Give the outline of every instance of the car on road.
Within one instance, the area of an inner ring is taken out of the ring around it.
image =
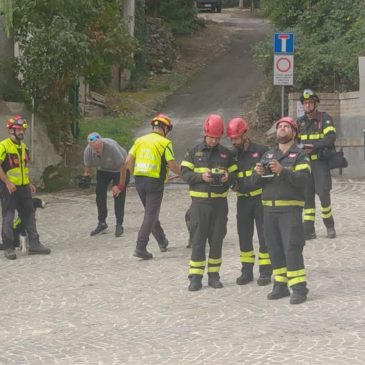
[[[212,12],[216,11],[218,13],[222,12],[221,11],[222,5],[222,1],[220,0],[197,0],[196,3],[198,10],[206,10],[208,9],[212,11]]]

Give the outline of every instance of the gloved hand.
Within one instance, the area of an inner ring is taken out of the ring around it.
[[[85,189],[90,188],[91,184],[91,177],[89,176],[80,176],[79,178],[78,187],[82,189]]]

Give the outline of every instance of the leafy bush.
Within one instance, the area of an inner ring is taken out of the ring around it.
[[[177,34],[187,34],[192,32],[196,27],[196,17],[197,11],[195,5],[195,0],[146,0],[146,13],[152,16],[159,17],[164,19],[169,23],[173,30]]]
[[[68,130],[69,125],[76,116],[72,106],[68,104],[67,97],[71,88],[76,84],[80,76],[91,82],[96,88],[103,89],[109,80],[112,65],[119,64],[125,67],[133,65],[133,55],[138,49],[136,40],[129,35],[120,10],[122,0],[113,1],[103,0],[64,0],[56,1],[44,0],[40,1],[18,0],[13,3],[13,32],[15,40],[19,43],[21,57],[16,60],[16,73],[22,74],[22,87],[28,98],[35,98],[35,107],[47,125],[50,137],[57,147],[61,133]]]
[[[358,55],[365,53],[365,8],[362,0],[273,0],[264,2],[264,12],[272,21],[276,31],[293,31],[295,38],[295,64],[294,89],[299,90],[307,87],[311,87],[323,91],[350,91],[357,90],[359,85],[358,74]],[[272,43],[271,38],[267,41],[261,44],[256,55],[263,67],[267,76],[272,77]]]

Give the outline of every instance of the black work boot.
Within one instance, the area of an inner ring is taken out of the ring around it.
[[[290,292],[288,288],[287,284],[283,283],[274,282],[273,288],[272,292],[271,292],[267,295],[267,299],[270,300],[275,300],[289,296],[290,296]]]
[[[260,273],[260,275],[257,281],[257,285],[260,286],[265,286],[270,284],[271,282],[271,275],[269,274],[264,273]]]
[[[290,304],[300,304],[306,301],[307,299],[307,295],[309,291],[308,289],[304,287],[305,288],[301,287],[300,290],[293,288],[293,291],[290,298]]]
[[[121,237],[123,235],[124,229],[122,225],[123,224],[118,223],[117,225],[116,223],[115,233],[115,237]]]
[[[106,223],[104,222],[99,222],[97,226],[90,234],[90,236],[94,236],[97,235],[101,233],[105,233],[105,232],[108,227]]]
[[[237,286],[238,285],[244,285],[248,284],[248,283],[253,281],[254,278],[252,269],[242,269],[242,271],[241,276],[236,279]]]
[[[334,227],[330,227],[332,228],[327,228],[327,238],[333,239],[336,238],[336,232]]]
[[[153,255],[147,251],[146,247],[139,247],[137,246],[134,252],[133,256],[140,258],[144,260],[152,259],[153,257]]]
[[[316,239],[316,232],[314,231],[312,232],[305,232],[304,237],[306,242],[308,240]]]
[[[4,254],[5,258],[9,259],[10,260],[15,260],[16,258],[16,254],[14,248],[9,248],[4,250]]]
[[[201,289],[202,287],[202,276],[200,275],[190,275],[189,277],[190,283],[188,289],[190,291],[197,291]]]
[[[39,242],[35,242],[37,243],[29,243],[29,247],[28,252],[29,255],[38,254],[47,255],[51,253],[51,250]]]
[[[158,247],[159,245],[160,252],[166,252],[167,250],[167,248],[169,244],[169,242],[165,236],[161,241],[158,242]]]
[[[208,273],[208,285],[213,288],[217,289],[218,288],[223,288],[223,285],[220,279],[219,273]]]

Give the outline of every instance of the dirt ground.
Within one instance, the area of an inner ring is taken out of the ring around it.
[[[192,35],[178,36],[176,38],[176,43],[178,48],[179,54],[176,66],[176,71],[186,71],[192,74],[196,73],[216,57],[224,53],[231,38],[235,31],[231,26],[227,26],[223,24],[200,18],[202,24]]]

